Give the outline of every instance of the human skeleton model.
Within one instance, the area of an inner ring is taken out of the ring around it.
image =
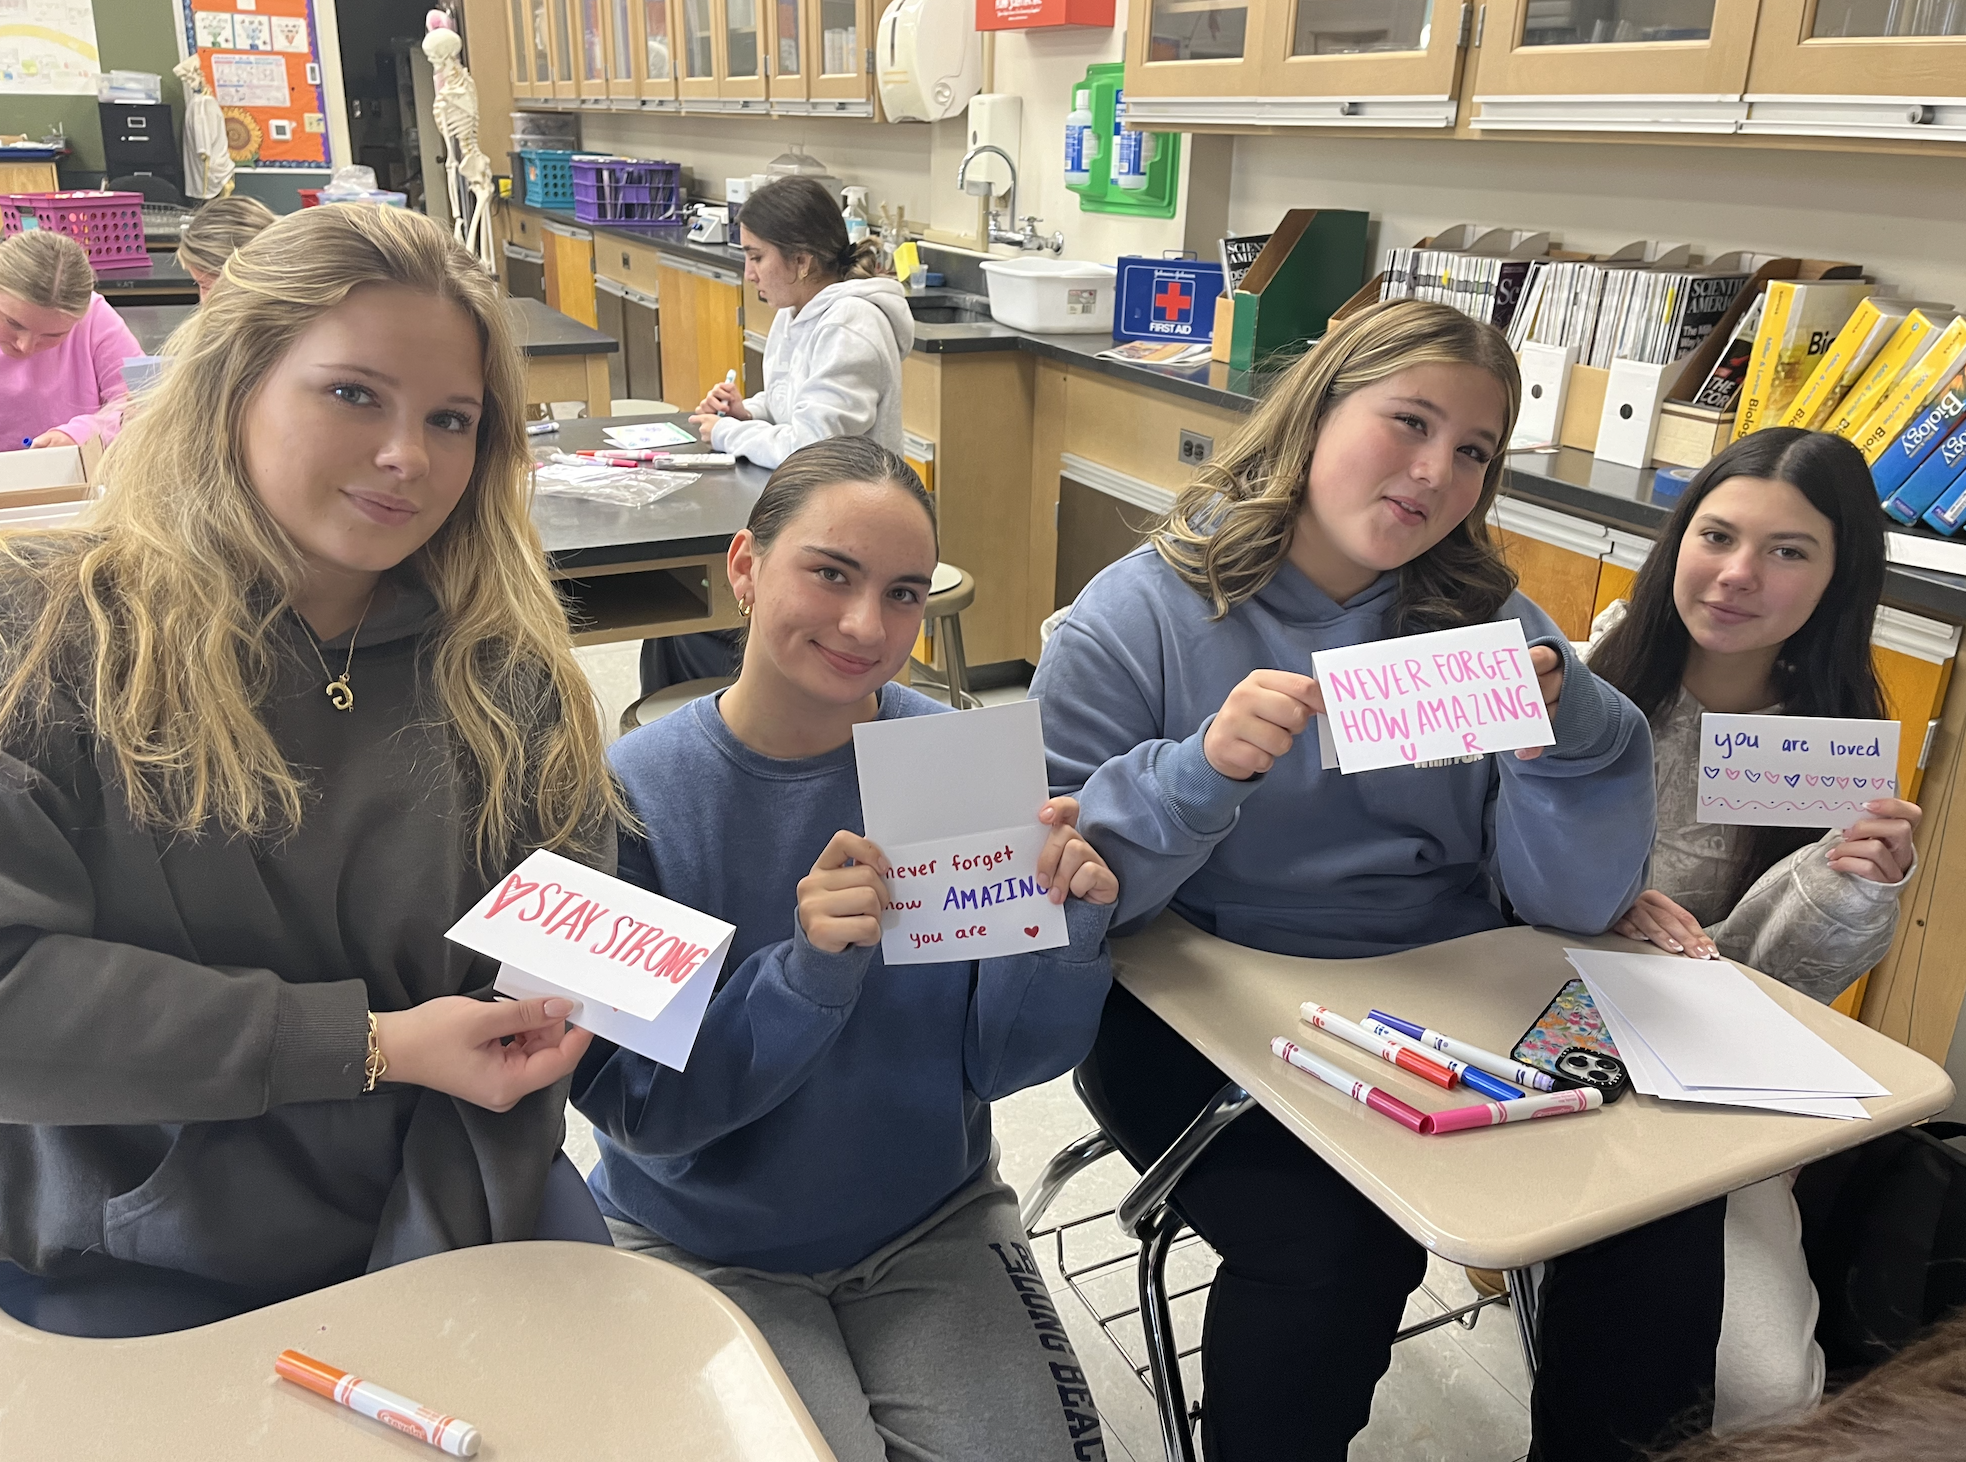
[[[227,196],[233,191],[235,166],[227,143],[224,114],[217,100],[208,93],[196,53],[178,64],[173,71],[181,82],[186,102],[183,144],[186,191],[191,197],[204,200]]]
[[[479,104],[475,81],[459,59],[463,42],[441,11],[431,11],[428,21],[429,29],[421,45],[432,65],[436,87],[433,105],[434,122],[446,143],[445,165],[449,195],[453,202],[455,236],[491,271],[497,267],[492,245],[489,208],[493,187],[491,162],[478,145]],[[458,205],[460,175],[468,186],[470,202],[469,217]]]

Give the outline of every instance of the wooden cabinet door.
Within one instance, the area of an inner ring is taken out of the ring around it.
[[[1269,27],[1271,9],[1287,9],[1287,0],[1129,0],[1125,63],[1125,91],[1128,98],[1254,98],[1261,94],[1263,38]]]
[[[876,16],[872,0],[803,0],[802,26],[806,34],[805,66],[811,111],[864,116],[873,116],[872,51]]]
[[[635,69],[639,96],[645,106],[670,107],[677,104],[677,70],[673,45],[675,5],[669,0],[631,0],[636,50]]]
[[[575,57],[577,46],[574,11],[577,0],[539,0],[547,14],[552,69],[550,92],[541,92],[557,99],[573,100],[579,97]]]
[[[1966,141],[1966,54],[1966,4],[1910,3],[1906,0],[1762,0],[1747,83],[1749,115],[1741,130],[1750,134],[1840,136],[1939,141]]]
[[[666,262],[656,267],[660,315],[659,342],[665,399],[686,410],[694,407],[731,368],[742,368],[743,348],[739,285]]]
[[[1260,78],[1263,114],[1270,120],[1337,126],[1452,127],[1456,114],[1456,97],[1469,7],[1427,0],[1270,0],[1264,18]]]
[[[1881,606],[1873,623],[1872,645],[1873,664],[1886,701],[1887,715],[1901,722],[1898,773],[1900,796],[1917,801],[1923,779],[1922,759],[1929,725],[1941,715],[1959,646],[1960,627]]]
[[[758,0],[765,8],[768,38],[766,67],[768,95],[774,108],[797,112],[804,111],[809,91],[804,22],[806,7],[802,0]]]
[[[574,46],[573,63],[574,82],[578,96],[587,101],[605,100],[608,94],[607,0],[567,0],[570,10],[570,36]]]
[[[515,100],[528,100],[533,97],[532,40],[528,0],[507,0],[508,22],[507,28],[508,80]]]
[[[1514,498],[1497,498],[1488,520],[1509,566],[1517,573],[1519,590],[1546,611],[1568,639],[1586,641],[1597,606],[1599,580],[1603,558],[1610,548],[1609,532],[1602,526]]]
[[[1486,0],[1475,61],[1471,126],[1488,133],[1516,130],[1573,130],[1677,134],[1734,132],[1747,112],[1742,100],[1760,0]]]
[[[607,96],[611,99],[634,101],[639,95],[639,79],[637,67],[641,41],[638,27],[640,0],[603,0],[606,25]]]
[[[671,13],[680,44],[675,54],[677,93],[683,103],[715,101],[718,95],[716,16],[714,0],[673,0]]]
[[[765,68],[768,39],[765,10],[768,0],[715,0],[714,11],[718,32],[718,96],[726,103],[756,102],[762,105],[766,98]]]
[[[545,278],[548,306],[591,327],[598,328],[594,281],[594,246],[592,233],[550,222],[542,226]]]

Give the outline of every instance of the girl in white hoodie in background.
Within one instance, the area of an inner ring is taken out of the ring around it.
[[[764,352],[764,391],[747,399],[734,384],[716,384],[691,419],[714,450],[731,453],[773,470],[800,448],[828,438],[866,436],[899,456],[902,449],[901,360],[914,341],[914,323],[903,289],[891,275],[878,275],[880,249],[872,240],[850,245],[838,201],[811,178],[793,177],[771,181],[745,201],[739,219],[746,258],[745,280],[777,309]],[[641,695],[695,679],[736,676],[741,662],[741,634],[731,629],[645,640],[640,655]]]
[[[871,241],[850,245],[838,202],[811,178],[793,177],[772,181],[745,201],[739,218],[746,261],[745,278],[778,313],[771,327],[764,354],[764,391],[746,399],[734,385],[715,385],[693,418],[715,449],[739,455],[773,470],[797,449],[830,437],[868,436],[897,455],[901,449],[901,360],[913,343],[914,325],[904,292],[892,275],[879,276],[879,247]]]

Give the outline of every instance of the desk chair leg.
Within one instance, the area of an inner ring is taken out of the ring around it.
[[[1195,1462],[1196,1457],[1165,1280],[1165,1264],[1169,1250],[1183,1223],[1177,1213],[1170,1207],[1162,1204],[1145,1223],[1137,1263],[1137,1287],[1150,1371],[1161,1429],[1166,1462]]]
[[[1526,1367],[1533,1384],[1539,1365],[1536,1302],[1532,1273],[1526,1268],[1507,1270],[1505,1276],[1510,1302]]]
[[[951,707],[959,710],[979,708],[981,704],[969,691],[966,662],[959,614],[947,616],[938,622],[937,632],[942,638],[942,648]]]
[[[1020,1224],[1027,1235],[1035,1230],[1058,1193],[1077,1173],[1115,1150],[1115,1145],[1103,1131],[1096,1129],[1069,1144],[1052,1157],[1037,1179],[1020,1210]]]

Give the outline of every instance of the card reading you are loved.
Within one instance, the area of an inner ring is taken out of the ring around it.
[[[1313,672],[1322,690],[1329,737],[1343,773],[1553,744],[1554,738],[1519,620],[1510,620],[1378,641],[1313,653]]]
[[[1897,777],[1900,725],[1897,721],[1703,713],[1698,814],[1699,822],[1841,829],[1870,815],[1863,803],[1899,796]]]
[[[449,940],[503,961],[494,988],[517,997],[558,996],[580,1003],[571,1022],[678,1070],[683,1069],[735,932],[734,926],[553,853],[536,850],[447,932]]]
[[[1037,885],[1037,859],[1051,832],[1037,817],[1049,794],[1039,704],[1026,700],[992,708],[878,721],[855,726],[854,739],[865,831],[892,864],[882,922],[882,954],[886,964],[935,963],[1062,948],[1069,940],[1064,913]]]

